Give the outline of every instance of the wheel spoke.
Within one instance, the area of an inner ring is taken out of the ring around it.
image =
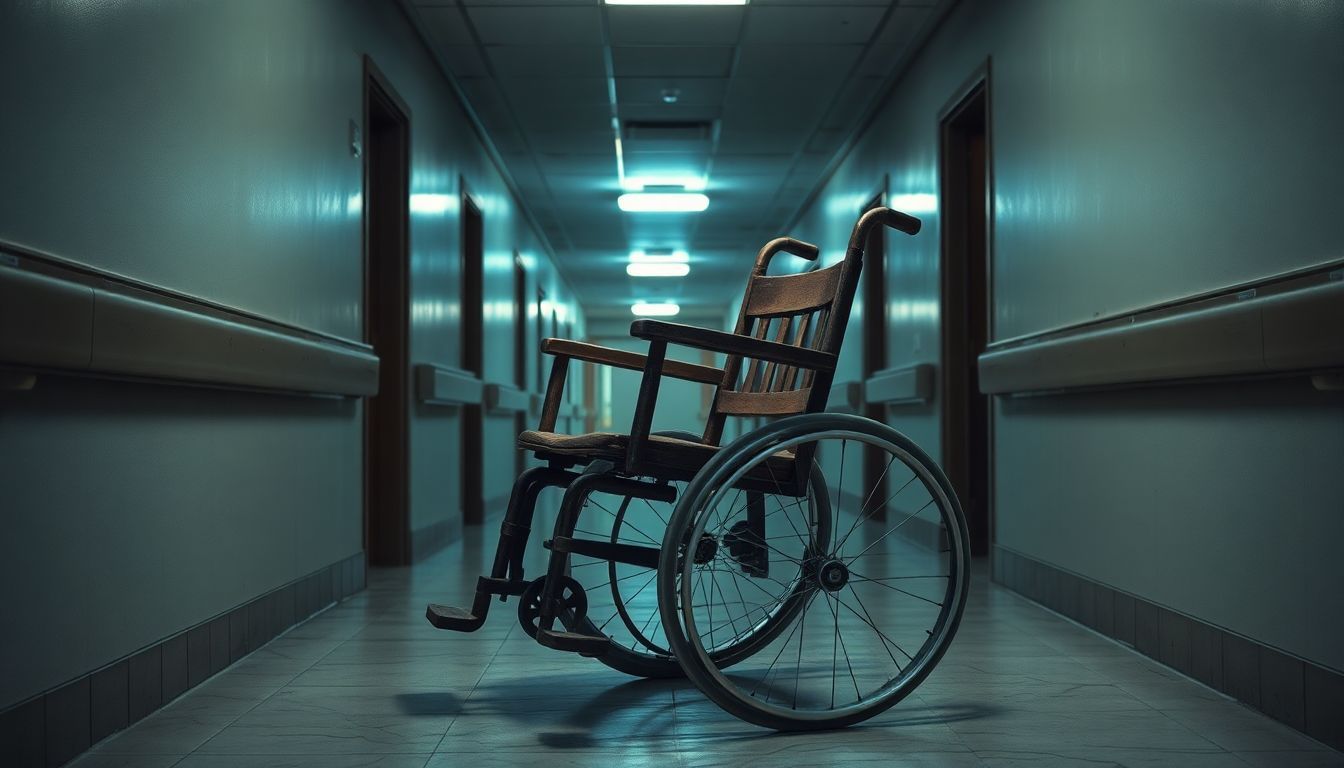
[[[917,516],[921,513],[937,499],[932,497],[925,505],[915,512],[904,518],[901,522],[868,545],[864,550],[849,559],[846,564],[863,556],[877,544],[883,540],[892,533],[900,528],[907,522]]]
[[[902,668],[900,664],[891,654],[890,649],[886,647],[888,642],[895,646],[909,661],[914,659],[902,649],[900,645],[888,639],[886,635],[877,629],[876,622],[862,601],[856,589],[851,591],[863,612],[867,624],[878,636],[882,641],[884,649],[892,659],[893,663],[896,664],[898,671]]]
[[[950,640],[967,593],[960,558],[966,547],[955,499],[950,497],[936,466],[889,427],[852,417],[815,414],[777,422],[737,449],[729,448],[706,465],[693,497],[683,497],[670,521],[681,558],[676,573],[659,578],[660,598],[675,602],[681,620],[663,627],[670,643],[709,676],[696,678],[710,698],[751,721],[785,730],[805,725],[840,726],[878,713],[923,680]],[[909,531],[940,514],[951,555],[938,554],[892,532]],[[802,478],[772,458],[781,451],[798,451],[802,447],[818,456]],[[859,467],[850,472],[848,453],[852,441],[876,481],[857,488]],[[830,696],[824,663],[826,611],[831,612]],[[823,475],[822,460],[835,474]],[[815,605],[823,594],[826,608]]]
[[[874,507],[873,512],[886,507],[889,503],[903,492],[914,480],[918,478],[918,474],[912,474],[911,478],[894,493],[888,496],[881,505]],[[841,551],[844,544],[849,538],[858,528],[861,523],[866,521],[871,515],[866,516],[866,517],[856,520],[855,524],[849,529],[844,538],[835,548],[836,553]]]

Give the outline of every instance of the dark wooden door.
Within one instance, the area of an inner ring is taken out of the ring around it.
[[[992,452],[989,397],[980,393],[977,360],[989,341],[991,255],[990,251],[989,100],[986,80],[981,78],[945,116],[941,126],[942,154],[942,276],[943,371],[942,383],[944,466],[966,512],[973,555],[988,555],[992,534]]]
[[[461,230],[462,234],[461,329],[462,368],[483,379],[483,217],[480,209],[466,192],[461,195]],[[467,524],[480,524],[484,518],[483,485],[483,409],[481,405],[462,406],[462,422],[460,455],[463,522]]]
[[[401,565],[411,562],[408,483],[409,341],[408,253],[409,235],[409,112],[373,64],[366,62],[364,140],[364,284],[365,334],[379,358],[379,391],[365,406],[364,473],[365,546],[370,565]]]

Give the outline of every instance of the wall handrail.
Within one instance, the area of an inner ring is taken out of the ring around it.
[[[465,405],[478,405],[482,403],[484,386],[482,381],[471,372],[451,367],[427,363],[415,365],[416,391],[418,400],[427,405],[454,407]]]
[[[487,412],[494,414],[503,414],[528,413],[531,406],[531,394],[514,386],[506,384],[489,383],[484,386],[484,404]]]
[[[159,289],[151,290],[140,284],[88,268],[72,269],[67,264],[0,241],[0,366],[12,369],[178,383],[202,386],[299,394],[369,396],[377,393],[379,360],[367,345],[312,333]]]
[[[1219,378],[1301,374],[1344,368],[1344,335],[1336,330],[1344,326],[1344,269],[1335,263],[1326,269],[1295,273],[1216,294],[1205,294],[1183,303],[1170,303],[1124,316],[1026,339],[992,344],[978,360],[981,392],[988,394],[1038,393],[1088,388],[1109,388]]]
[[[903,366],[885,369],[876,372],[864,382],[864,399],[866,403],[890,406],[924,404],[929,402],[933,396],[934,380],[934,366],[929,363],[916,363]]]

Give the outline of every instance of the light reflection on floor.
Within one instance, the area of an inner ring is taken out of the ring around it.
[[[912,696],[867,724],[833,733],[777,735],[733,719],[684,681],[637,681],[589,660],[539,647],[518,628],[515,602],[496,603],[484,629],[468,636],[435,631],[422,617],[425,602],[467,602],[494,531],[474,529],[459,543],[414,568],[370,573],[368,589],[292,630],[144,721],[98,745],[77,766],[386,766],[665,766],[928,765],[1322,766],[1344,764],[1337,752],[991,584],[977,567],[971,597],[959,635],[944,661]],[[875,640],[856,639],[859,654],[880,652]]]

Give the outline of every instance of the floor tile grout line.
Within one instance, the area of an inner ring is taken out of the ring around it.
[[[224,730],[235,725],[241,719],[272,699],[275,695],[289,686],[300,676],[319,662],[315,661],[296,673],[286,682],[279,685],[276,689],[230,720],[221,728],[210,735],[184,756],[183,760],[192,755],[199,754],[207,754],[200,752],[201,748],[220,735]],[[264,644],[260,647],[240,658],[236,664],[242,661],[268,646],[273,642],[282,638],[294,629],[303,625],[299,624]],[[329,606],[319,613],[307,619],[304,623],[313,619],[340,605],[342,601],[338,601]],[[238,672],[227,668],[220,672],[217,677],[221,677],[230,671]],[[341,641],[342,645],[349,639]],[[325,658],[331,651],[321,657]]]
[[[498,646],[488,662],[483,667],[481,673],[473,684],[471,689],[463,700],[461,708],[453,717],[444,733],[436,745],[434,752],[437,754],[444,741],[448,736],[454,726],[463,713],[491,667],[499,656],[504,646],[515,629],[512,626],[500,641]]]
[[[1161,672],[1188,684],[1192,684],[1216,696],[1209,701],[1219,701],[1236,706],[1244,712],[1285,727],[1289,727],[1258,710],[1175,668],[1143,654],[1133,647],[1031,599],[1005,586],[990,581],[988,586],[1013,599],[1068,624],[1097,639],[1126,653],[1127,657],[1141,661],[1159,668]],[[1141,698],[1117,684],[1121,689],[1178,726],[1187,730],[1228,754],[1233,753],[1171,716],[1168,710],[1157,708],[1145,698]],[[1294,730],[1295,734],[1314,743],[1322,750],[1333,750],[1330,746],[1303,732]],[[1083,663],[1071,654],[1060,650],[1076,662]]]

